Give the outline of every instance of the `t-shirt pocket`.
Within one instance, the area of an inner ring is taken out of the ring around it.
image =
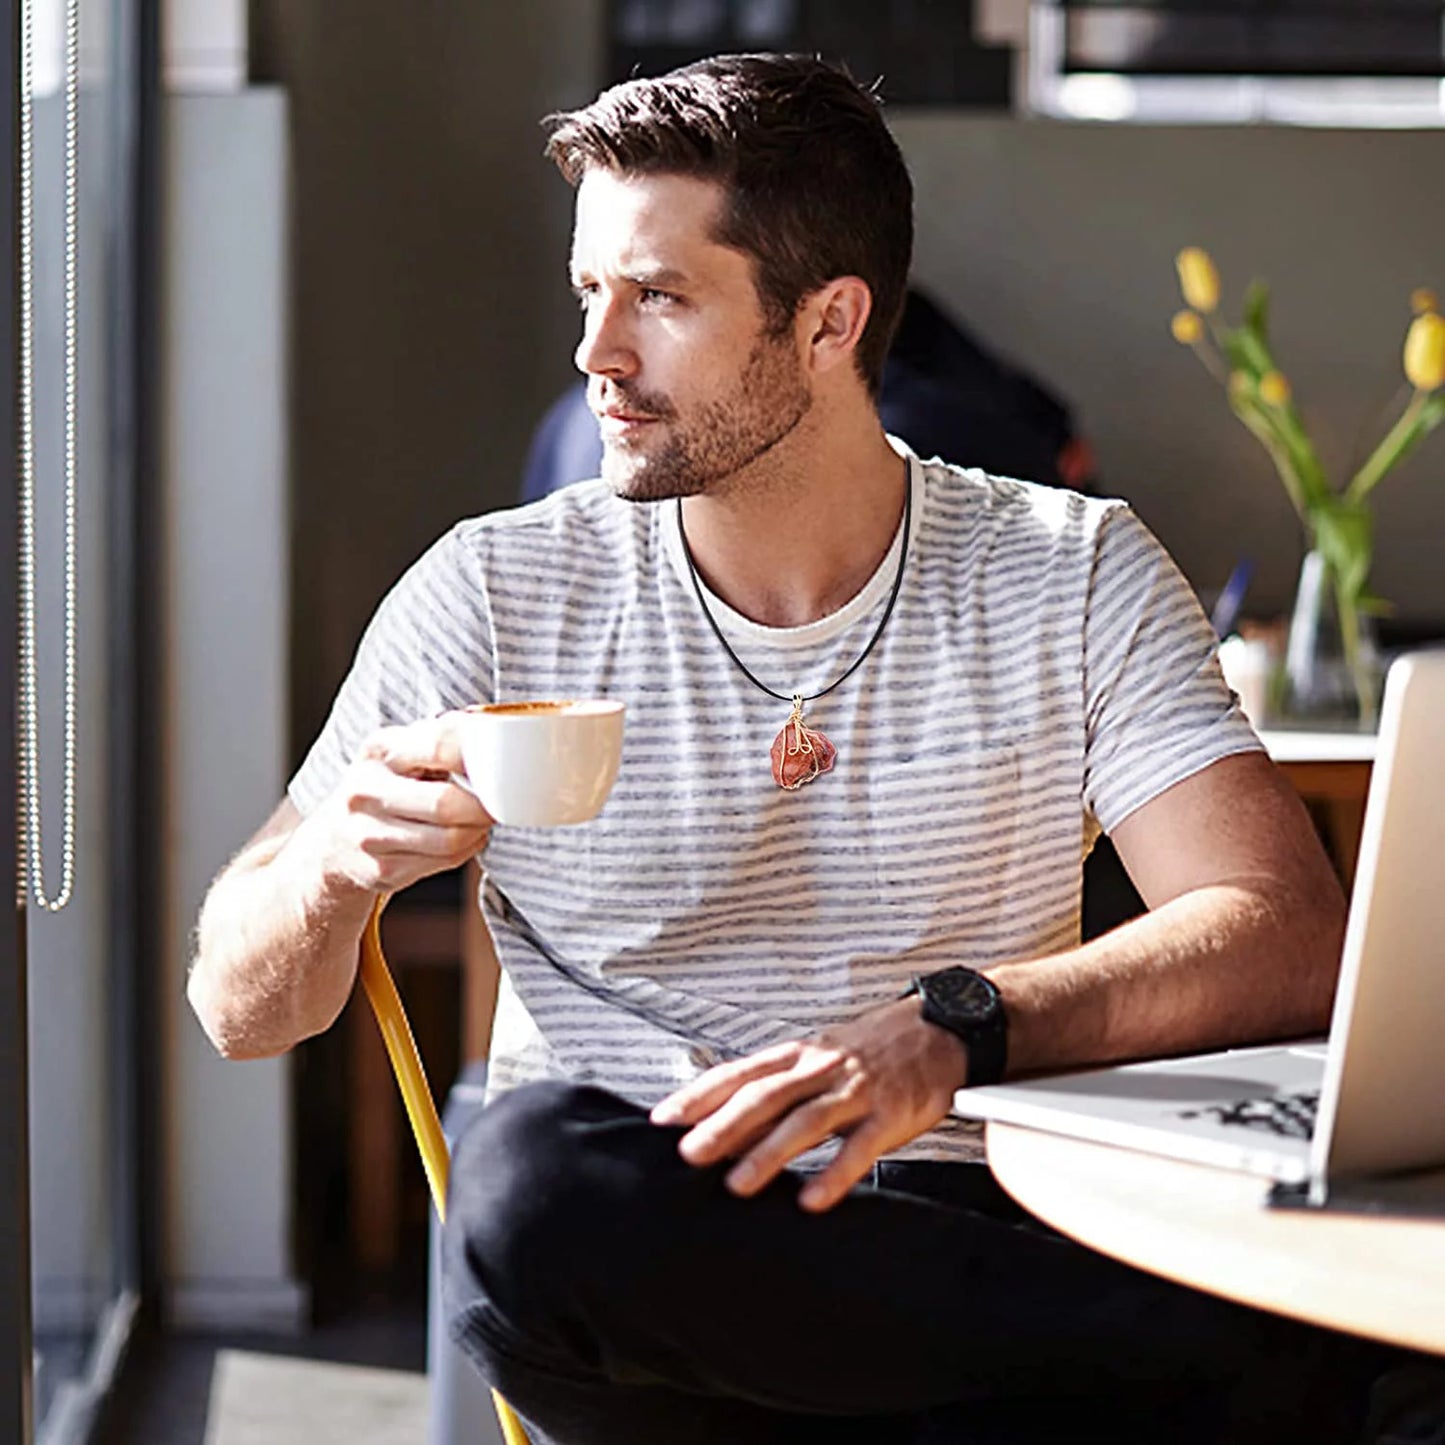
[[[879,900],[906,941],[938,946],[968,940],[968,955],[954,961],[975,963],[1007,955],[1017,933],[1014,905],[1027,888],[1033,862],[1020,843],[1026,831],[1024,785],[1020,748],[1013,739],[957,742],[907,760],[885,764],[876,776],[868,825]]]

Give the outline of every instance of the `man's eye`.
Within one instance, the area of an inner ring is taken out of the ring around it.
[[[585,311],[596,292],[596,285],[588,284],[573,285],[571,289],[580,309]]]
[[[653,306],[669,304],[678,299],[670,293],[654,288],[643,287],[639,293],[641,302],[645,305]]]

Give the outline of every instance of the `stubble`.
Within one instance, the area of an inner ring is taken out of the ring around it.
[[[754,346],[733,393],[703,405],[685,418],[659,410],[656,398],[651,411],[670,432],[655,450],[632,449],[622,445],[605,445],[602,474],[620,498],[638,503],[725,492],[751,474],[756,464],[795,431],[809,411],[812,400],[791,345],[763,335]]]

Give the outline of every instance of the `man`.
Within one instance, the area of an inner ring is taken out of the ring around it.
[[[1092,490],[1095,480],[1091,446],[1075,428],[1070,408],[1036,379],[994,354],[919,288],[909,287],[884,366],[875,404],[885,431],[905,438],[920,457],[968,457],[972,465],[997,475]],[[538,424],[530,443],[519,494],[523,502],[538,501],[562,486],[599,476],[603,452],[596,419],[588,405],[585,381],[577,381],[553,402]]]
[[[413,567],[374,618],[327,725],[275,816],[216,882],[203,912],[190,997],[221,1051],[238,1058],[281,1050],[332,1023],[353,985],[360,930],[376,898],[485,849],[484,905],[504,968],[487,1109],[456,1151],[444,1268],[455,1333],[542,1438],[565,1442],[1012,1439],[1029,1419],[1047,1437],[1243,1438],[1243,1393],[1271,1377],[1288,1412],[1328,1391],[1299,1368],[1323,1338],[1145,1279],[1028,1224],[989,1181],[976,1132],[947,1115],[956,1088],[1011,1073],[1302,1033],[1325,1023],[1342,929],[1342,898],[1299,804],[1261,752],[1220,679],[1207,626],[1177,570],[1124,506],[920,462],[888,444],[872,401],[910,263],[911,183],[872,98],[828,65],[802,57],[725,57],[610,90],[583,111],[553,118],[549,152],[578,191],[571,269],[584,320],[577,358],[604,438],[603,476],[529,508],[460,524]],[[571,830],[498,829],[450,775],[460,764],[450,711],[481,699],[618,696],[629,706],[624,767],[603,815]],[[1080,859],[1100,829],[1109,832],[1153,911],[1103,939],[1078,946]],[[937,1435],[951,1409],[968,1434]]]

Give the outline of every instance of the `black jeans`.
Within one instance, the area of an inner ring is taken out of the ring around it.
[[[983,1165],[880,1163],[873,1181],[821,1216],[798,1208],[793,1174],[746,1201],[724,1189],[721,1168],[695,1169],[675,1153],[681,1129],[652,1126],[643,1111],[598,1088],[543,1083],[517,1090],[485,1109],[456,1145],[444,1242],[443,1295],[454,1337],[542,1440],[562,1445],[805,1445],[954,1445],[1022,1445],[1026,1442],[1355,1441],[1377,1351],[1169,1284],[1108,1260],[1035,1223],[1000,1191]]]

